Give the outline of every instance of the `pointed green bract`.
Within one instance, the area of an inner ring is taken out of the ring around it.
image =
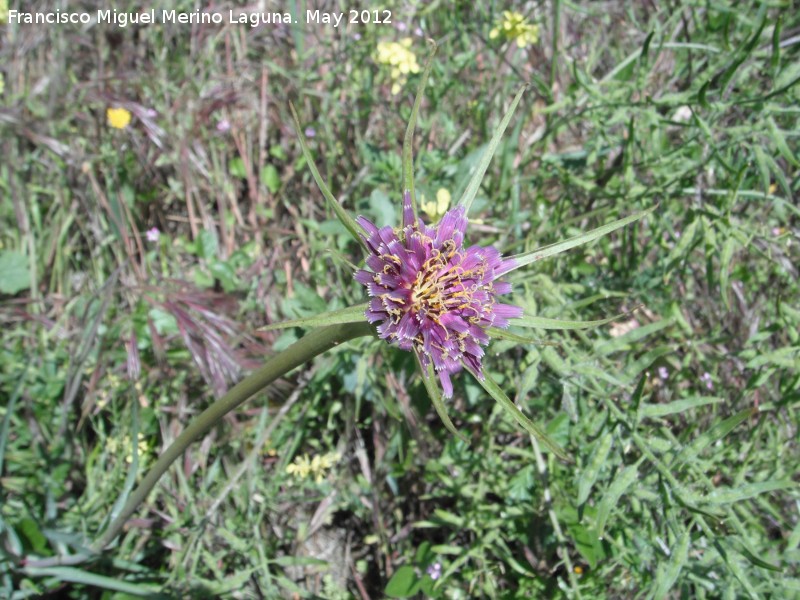
[[[468,443],[467,439],[460,433],[457,430],[447,414],[446,408],[439,389],[433,365],[429,364],[427,368],[423,365],[418,354],[414,352],[418,367],[423,379],[424,384],[433,405],[437,413],[448,431],[464,442]]]
[[[522,344],[529,344],[545,346],[559,346],[560,344],[556,342],[546,341],[516,334],[506,330],[494,327],[487,328],[488,335],[493,339],[497,339],[510,341]]]
[[[629,215],[629,216],[607,224],[585,233],[561,242],[542,247],[532,251],[510,257],[516,264],[512,270],[532,263],[557,254],[600,238],[615,230],[640,219],[654,211],[658,206],[654,206],[646,210]]]
[[[366,250],[366,244],[359,234],[363,232],[362,228],[355,221],[344,209],[332,194],[322,178],[313,160],[310,152],[303,136],[298,116],[292,103],[290,103],[290,109],[303,155],[315,180],[327,203],[334,212],[339,220],[350,233],[355,240]]]
[[[510,121],[528,85],[524,85],[519,91],[495,132],[487,148],[482,155],[479,163],[462,196],[458,202],[458,206],[464,206],[468,213],[478,191],[489,164]]]
[[[572,463],[573,461],[567,453],[549,436],[540,427],[535,424],[526,416],[519,409],[505,394],[485,371],[482,378],[467,365],[463,365],[470,372],[481,385],[501,406],[504,410],[528,432],[558,457],[564,461]]]
[[[341,324],[365,322],[366,318],[365,314],[368,307],[368,303],[354,306],[309,317],[271,324],[261,328],[261,330],[269,331],[294,327],[316,327]]]
[[[511,325],[531,328],[557,330],[572,330],[589,329],[606,324],[630,314],[634,311],[624,312],[606,319],[587,321],[580,321],[553,319],[535,316],[524,315],[511,321]]]
[[[437,48],[435,41],[429,40],[431,48],[422,74],[418,85],[410,119],[408,123],[405,135],[402,154],[403,186],[410,194],[413,213],[416,219],[418,213],[414,185],[413,160],[413,137],[421,102]]]

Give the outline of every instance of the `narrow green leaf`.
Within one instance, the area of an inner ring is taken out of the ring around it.
[[[705,448],[724,437],[737,426],[744,421],[757,413],[755,409],[749,408],[737,413],[715,425],[699,436],[689,445],[684,448],[677,456],[675,460],[675,464],[680,464],[691,460]]]
[[[768,562],[758,557],[744,545],[737,549],[745,558],[753,564],[761,568],[776,572],[782,572],[783,570],[781,567]]]
[[[772,139],[781,155],[785,159],[790,163],[796,167],[800,166],[800,162],[789,147],[783,133],[776,124],[773,118],[769,117],[767,121],[768,126]]]
[[[432,364],[428,365],[427,370],[423,365],[418,354],[415,352],[416,361],[426,389],[433,405],[437,413],[448,431],[449,431],[459,439],[467,443],[469,442],[462,434],[458,432],[450,419],[439,388],[434,369]]]
[[[640,408],[639,413],[641,417],[652,418],[656,418],[666,416],[683,412],[690,409],[715,403],[723,402],[724,398],[714,397],[691,396],[691,397],[663,404],[643,404]]]
[[[729,237],[723,245],[720,257],[720,273],[719,277],[720,291],[721,296],[726,309],[730,311],[730,305],[728,293],[729,283],[729,271],[733,255],[739,243],[735,238]]]
[[[718,488],[708,494],[703,500],[710,504],[728,504],[737,502],[751,498],[764,493],[795,487],[797,485],[790,480],[769,480],[769,481],[747,484],[734,488]]]
[[[569,239],[511,257],[516,263],[512,270],[522,267],[545,258],[553,256],[573,248],[598,239],[626,225],[638,220],[651,213],[657,208],[657,205],[646,210],[638,212]]]
[[[484,152],[476,169],[470,180],[468,185],[458,203],[459,206],[464,206],[468,213],[480,187],[482,181],[489,164],[510,121],[528,85],[521,87],[512,103],[495,132],[488,146]]]
[[[412,204],[413,213],[416,219],[418,212],[414,186],[413,157],[413,137],[421,102],[435,55],[437,50],[437,45],[434,40],[429,40],[430,47],[430,51],[418,85],[412,111],[405,134],[402,155],[402,163],[404,190],[409,191]]]
[[[73,567],[31,568],[24,569],[27,574],[39,577],[53,577],[59,581],[76,583],[103,589],[116,591],[136,596],[152,597],[158,593],[156,586],[144,584],[137,584],[118,579],[96,574]]]
[[[638,467],[644,459],[643,456],[637,463],[627,466],[620,471],[599,502],[596,515],[596,530],[600,538],[602,538],[605,526],[612,510],[618,505],[620,499],[627,491],[638,479]]]
[[[574,462],[568,454],[551,438],[546,434],[544,430],[535,424],[526,416],[519,409],[506,395],[491,378],[488,373],[484,372],[484,377],[480,377],[476,372],[466,365],[463,366],[470,372],[481,385],[501,406],[504,410],[528,432],[558,457],[565,461],[570,463]]]
[[[691,538],[689,529],[684,529],[681,533],[675,545],[672,550],[671,556],[666,568],[658,572],[655,584],[656,588],[652,598],[657,600],[667,597],[679,575],[688,558],[688,551]]]
[[[261,330],[269,331],[294,327],[315,327],[339,324],[354,323],[362,322],[366,321],[365,313],[369,305],[367,303],[333,311],[327,312],[309,317],[271,324],[261,328]]]
[[[609,454],[613,443],[613,431],[608,431],[597,441],[588,465],[583,470],[578,477],[578,491],[577,502],[578,506],[583,505],[588,499],[592,488],[596,482],[601,469]]]
[[[334,212],[340,221],[350,233],[355,240],[366,250],[366,244],[359,234],[363,230],[356,222],[344,209],[332,194],[322,178],[314,162],[309,149],[304,138],[298,116],[293,104],[290,102],[290,110],[298,136],[298,140],[304,157],[320,190],[329,206]]]
[[[507,340],[521,344],[531,344],[545,346],[560,346],[557,342],[546,341],[519,335],[500,328],[491,327],[487,329],[488,335],[493,339]]]
[[[523,327],[554,330],[570,330],[589,329],[603,325],[631,314],[631,312],[622,313],[606,319],[587,321],[580,321],[553,319],[543,317],[526,315],[511,321],[512,325]]]

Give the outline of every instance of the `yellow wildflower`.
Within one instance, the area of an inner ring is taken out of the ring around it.
[[[436,200],[426,201],[423,195],[421,198],[421,207],[423,211],[430,219],[432,223],[437,222],[447,211],[451,201],[451,193],[445,188],[440,188],[436,194]]]
[[[119,129],[124,129],[130,124],[131,118],[131,113],[127,110],[123,108],[107,108],[107,117],[108,123],[111,127]]]
[[[300,457],[296,457],[293,463],[289,464],[286,468],[286,472],[301,480],[313,476],[316,483],[320,483],[324,479],[327,470],[331,469],[341,458],[340,453],[328,453],[324,455],[315,455],[311,460],[307,453]]]
[[[390,67],[390,76],[393,82],[392,89],[392,94],[398,94],[405,84],[409,74],[419,73],[420,69],[414,54],[410,49],[413,42],[412,38],[405,38],[397,42],[378,42],[377,48],[376,61]]]
[[[539,29],[538,25],[530,24],[522,13],[511,11],[504,11],[502,19],[498,20],[495,26],[490,33],[490,38],[495,39],[501,36],[509,41],[516,40],[517,46],[521,48],[534,44],[538,41],[538,37]]]
[[[132,464],[133,458],[131,447],[131,439],[129,435],[125,435],[121,441],[116,438],[109,438],[106,443],[106,447],[110,453],[115,454],[125,452],[125,459],[128,464]],[[146,461],[146,456],[150,448],[143,433],[138,433],[138,448],[137,452],[140,462]]]

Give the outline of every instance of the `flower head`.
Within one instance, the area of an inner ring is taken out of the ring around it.
[[[515,40],[519,48],[523,48],[530,45],[535,44],[538,40],[539,26],[529,23],[523,14],[513,11],[504,11],[502,19],[498,21],[490,33],[490,38],[495,39],[501,36],[510,41]]]
[[[112,128],[123,129],[129,125],[131,121],[131,113],[126,109],[116,107],[118,108],[108,108],[106,114],[108,123]]]
[[[392,90],[392,94],[397,94],[402,88],[406,81],[409,74],[418,73],[420,69],[415,55],[410,49],[413,42],[412,38],[405,38],[398,42],[381,42],[377,44],[376,61],[390,67],[390,75],[393,82]]]
[[[160,237],[160,230],[156,227],[152,227],[151,229],[147,230],[145,234],[148,241],[154,243],[159,241]]]
[[[403,227],[399,231],[387,226],[379,228],[362,216],[356,220],[369,235],[363,236],[370,254],[366,262],[370,270],[360,269],[355,275],[356,280],[365,286],[372,299],[366,312],[367,321],[379,324],[377,328],[380,337],[402,349],[416,352],[425,368],[432,364],[441,381],[445,397],[452,397],[453,389],[450,376],[466,366],[482,377],[483,347],[489,342],[488,327],[508,327],[508,319],[522,316],[522,308],[498,302],[496,297],[511,292],[511,284],[495,280],[516,266],[512,259],[503,259],[495,248],[475,246],[464,248],[464,236],[467,224],[465,207],[460,206],[447,211],[438,225],[432,227],[414,219],[410,193],[404,194]]]
[[[437,580],[441,577],[442,573],[442,568],[441,563],[437,562],[427,567],[426,572],[433,580]]]
[[[301,480],[309,477],[313,477],[316,483],[320,483],[324,478],[327,470],[330,470],[341,458],[340,453],[330,452],[324,455],[315,455],[311,460],[306,453],[301,457],[297,457],[293,463],[287,465],[286,472]]]

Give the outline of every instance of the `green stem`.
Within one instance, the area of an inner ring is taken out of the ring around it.
[[[352,339],[373,334],[375,329],[366,322],[335,325],[314,330],[281,353],[271,358],[259,369],[235,386],[224,396],[215,402],[197,417],[162,454],[129,498],[123,508],[93,547],[94,552],[99,552],[112,542],[122,529],[127,520],[145,500],[157,482],[175,460],[179,458],[194,441],[212,428],[227,414],[239,406],[256,393],[277,379],[297,367],[339,344]]]

